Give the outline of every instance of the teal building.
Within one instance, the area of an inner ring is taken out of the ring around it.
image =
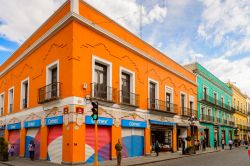
[[[224,139],[227,145],[230,139],[234,140],[234,119],[233,117],[234,109],[232,109],[232,89],[230,88],[223,82],[198,63],[187,65],[185,67],[197,75],[197,80],[198,88],[197,92],[198,110],[198,117],[200,124],[200,138],[201,140],[205,139],[206,141],[207,147],[214,147],[216,141],[217,146],[221,146],[222,139]]]

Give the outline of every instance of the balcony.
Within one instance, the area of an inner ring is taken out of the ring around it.
[[[221,119],[217,117],[214,117],[214,122],[218,124],[221,123]]]
[[[52,83],[43,87],[39,89],[38,90],[38,103],[41,104],[56,100],[58,100],[61,96],[61,83],[59,82],[54,82],[56,83]]]
[[[91,86],[91,98],[94,99],[107,102],[115,102],[117,98],[116,97],[116,93],[117,93],[116,89],[108,86],[104,84],[92,83]]]
[[[229,121],[229,125],[233,127],[235,126],[235,122],[233,121]]]
[[[192,109],[184,107],[180,107],[180,115],[183,116],[187,116],[191,117],[192,116],[196,116],[196,111]]]
[[[213,122],[213,117],[209,115],[202,115],[201,113],[201,116],[200,121],[205,122]]]
[[[156,99],[149,99],[148,97],[148,109],[151,110],[163,111],[175,114],[177,114],[177,109],[178,109],[177,105],[172,103],[168,103],[165,101],[160,100]]]
[[[124,91],[120,90],[122,91],[119,91],[119,95],[120,99],[119,100],[120,104],[130,105],[133,106],[138,107],[139,105],[139,95],[134,93]]]
[[[215,107],[218,109],[224,110],[229,112],[232,113],[233,113],[233,110],[232,110],[230,105],[224,103],[219,100],[218,100],[215,98],[206,94],[202,93],[198,95],[201,96],[202,96],[199,101],[200,102],[206,104],[210,106]]]
[[[224,119],[223,122],[224,125],[228,125],[228,121]]]

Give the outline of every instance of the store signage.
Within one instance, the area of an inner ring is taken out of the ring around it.
[[[142,128],[146,128],[146,124],[147,126],[146,122],[142,121],[128,120],[122,119],[121,122],[121,126],[123,127],[127,127]]]
[[[76,107],[76,113],[79,114],[83,114],[84,112],[84,108],[82,107]]]
[[[57,117],[52,117],[46,118],[46,124],[47,126],[54,125],[63,124],[63,116],[55,116]]]
[[[111,118],[99,117],[98,120],[98,125],[105,126],[112,126],[113,122],[113,119]],[[95,124],[94,120],[93,119],[91,116],[86,116],[85,119],[85,123],[87,124],[91,124],[91,125]]]
[[[177,124],[174,122],[165,122],[154,120],[149,120],[150,123],[153,124],[167,126],[173,126]]]
[[[29,128],[40,127],[41,125],[41,120],[40,119],[36,120],[28,121],[24,122],[24,128]]]
[[[15,123],[13,124],[8,124],[7,127],[8,130],[16,130],[21,128],[21,123]]]

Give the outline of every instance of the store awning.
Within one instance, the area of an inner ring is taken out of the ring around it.
[[[167,126],[173,126],[177,124],[174,122],[165,122],[154,120],[149,120],[150,124],[160,125]]]

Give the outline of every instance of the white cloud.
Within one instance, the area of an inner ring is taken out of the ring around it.
[[[8,40],[16,42],[20,44],[32,34],[49,16],[53,14],[53,12],[65,1],[63,0],[28,0],[13,0],[9,1],[5,0],[0,0],[0,19],[2,23],[1,25],[0,23],[0,37],[4,37]]]
[[[0,51],[11,52],[12,50],[3,46],[0,45]]]
[[[127,1],[121,0],[101,0],[103,1],[97,0],[86,0],[86,3],[87,2],[96,8],[104,13],[115,21],[117,22],[132,32],[138,35],[140,23],[139,19],[140,17],[140,13],[139,4],[137,4],[136,0],[125,0]],[[157,4],[155,4],[149,9],[147,9],[147,6],[142,6],[141,12],[142,14],[142,22],[143,26],[151,24],[154,22],[162,22],[166,16],[167,14],[167,10],[165,7],[161,7]],[[99,22],[102,23],[102,21]]]

